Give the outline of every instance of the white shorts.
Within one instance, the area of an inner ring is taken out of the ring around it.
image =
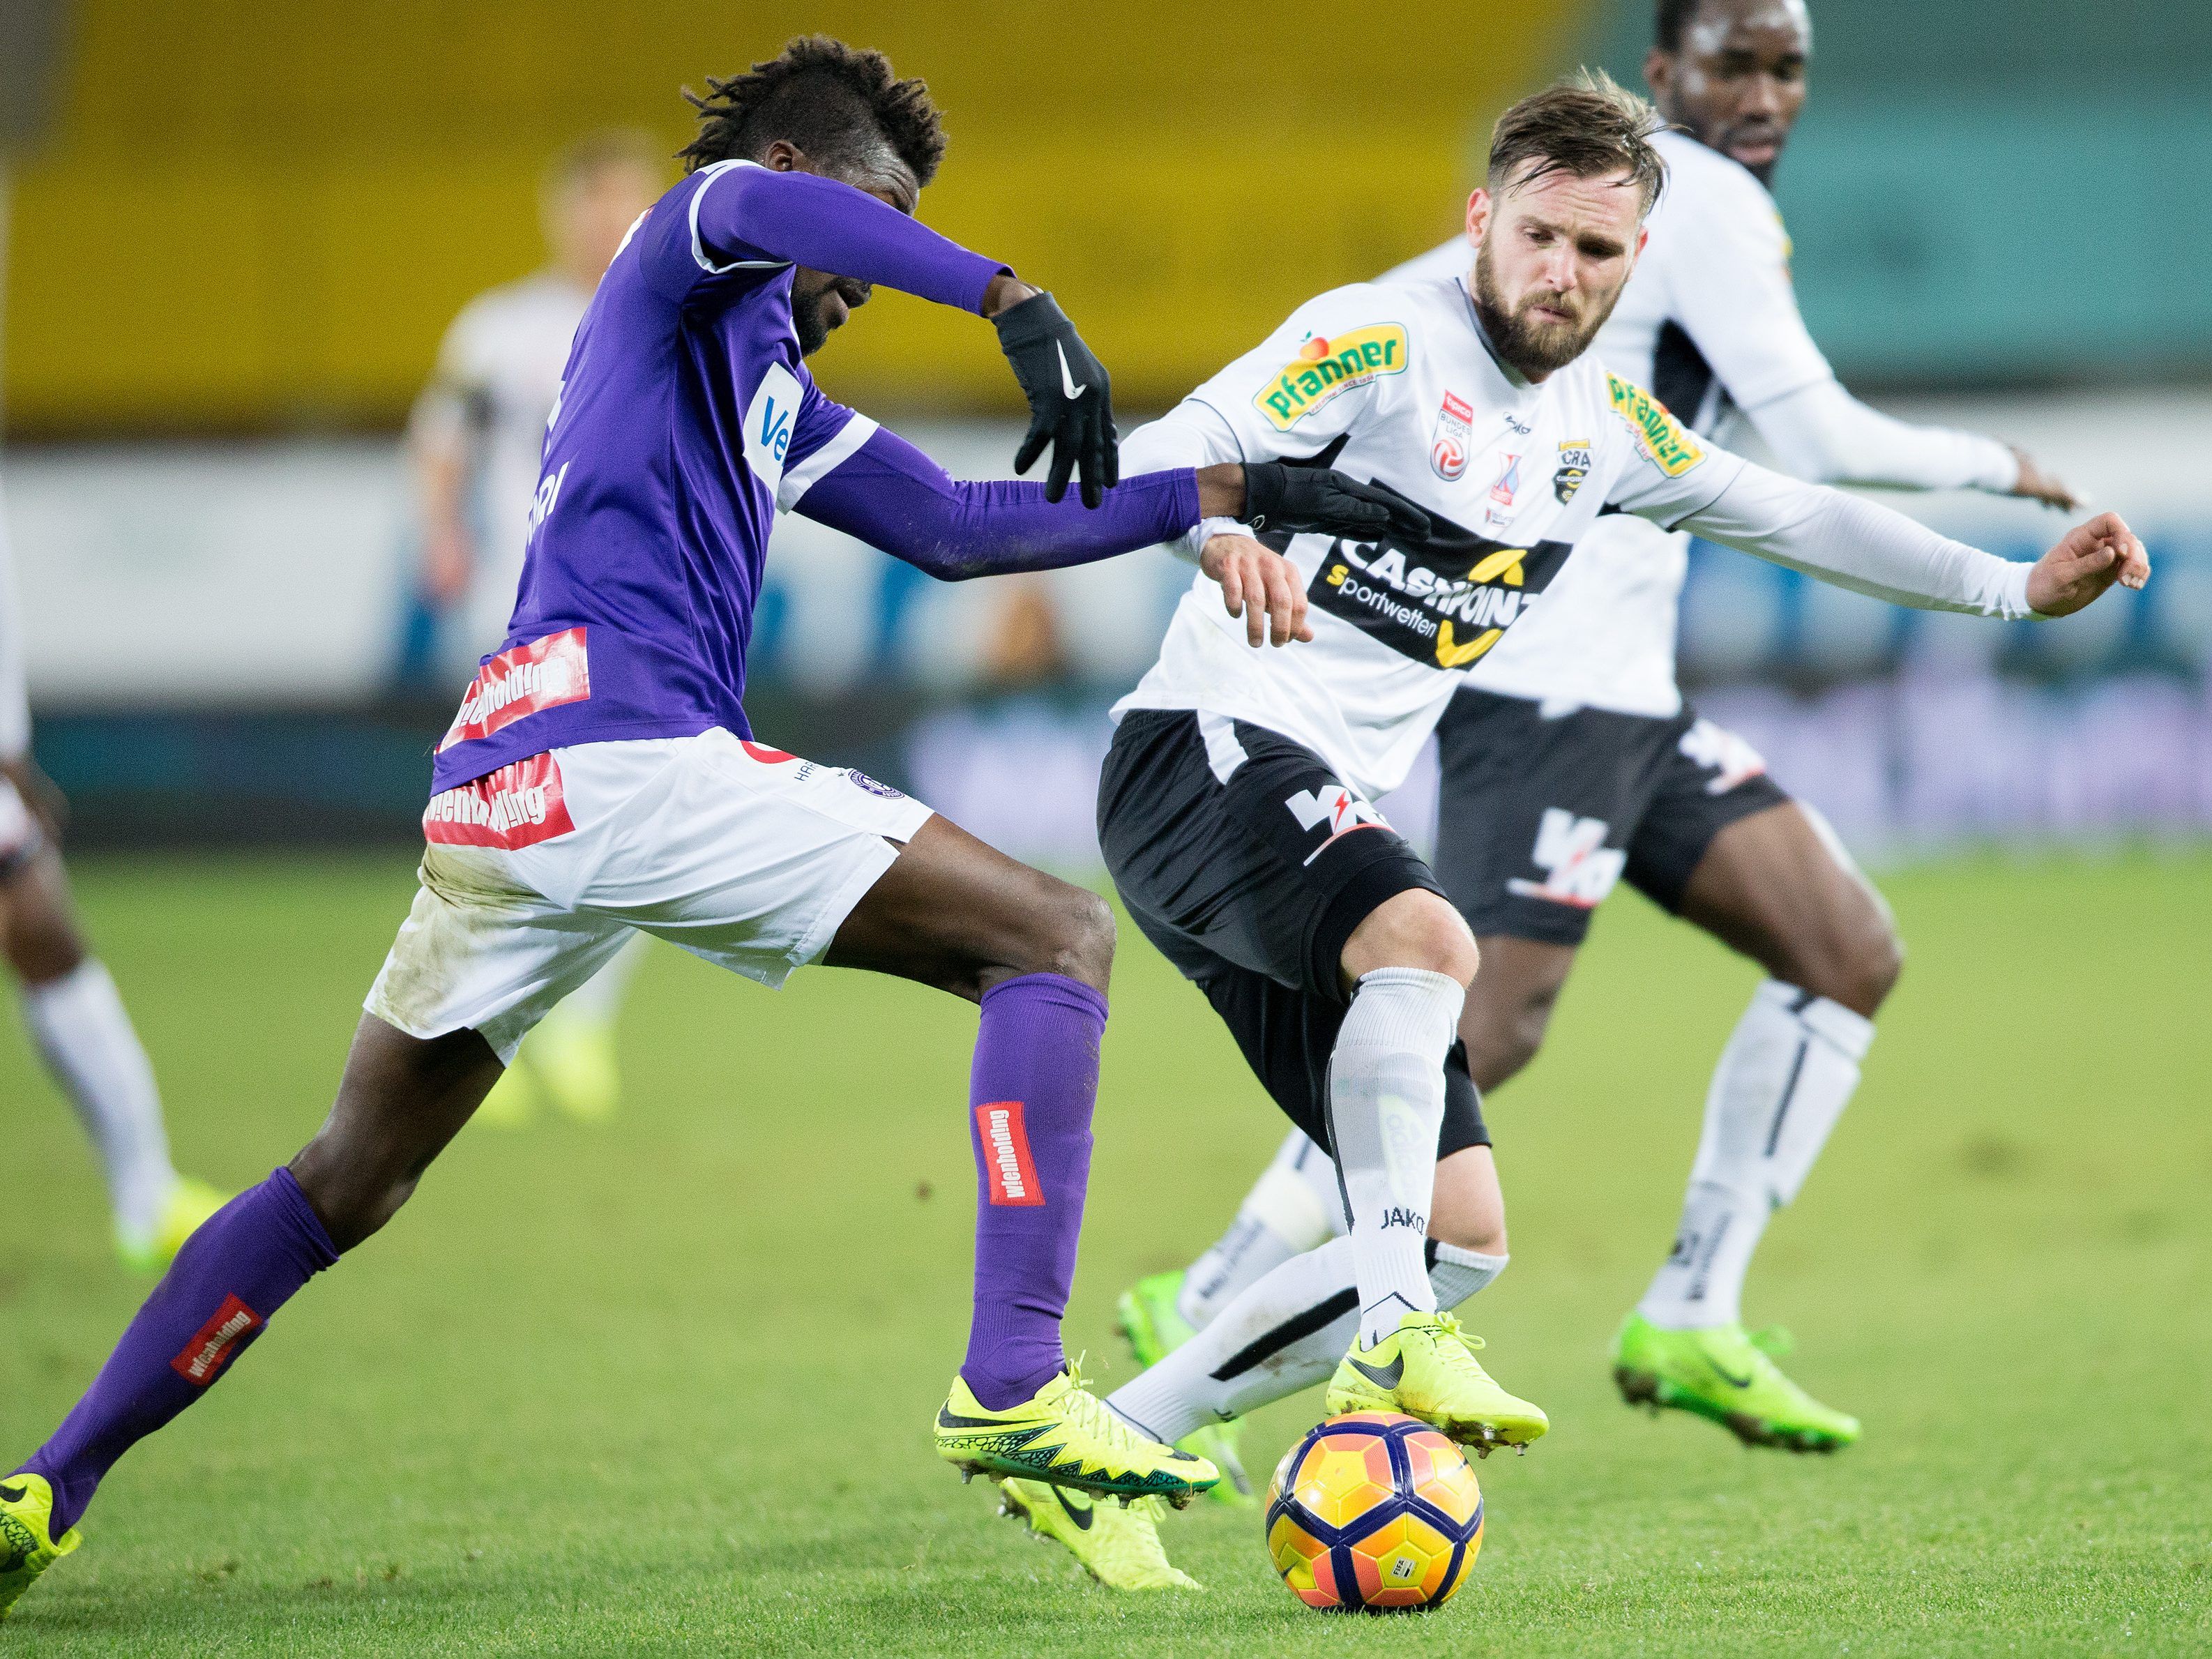
[[[634,927],[773,988],[824,951],[839,927],[932,814],[927,806],[855,771],[818,765],[714,729],[690,738],[599,743],[554,749],[434,798],[425,815],[426,850],[414,906],[364,1004],[368,1013],[419,1038],[472,1028],[509,1062],[525,1036],[554,1006],[612,958]]]
[[[37,820],[29,811],[13,783],[0,776],[0,875],[9,874],[40,845],[42,838]]]

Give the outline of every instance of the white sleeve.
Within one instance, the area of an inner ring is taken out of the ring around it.
[[[1746,462],[1717,497],[1681,520],[1682,526],[1708,538],[1842,587],[1899,605],[2016,619],[2037,616],[2027,601],[2028,564],[2003,559],[1938,534],[1900,513],[1823,486],[1810,484]]]
[[[1119,446],[1122,472],[1127,477],[1187,467],[1194,468],[1243,461],[1243,447],[1229,422],[1214,407],[1193,398],[1133,433]],[[1179,558],[1196,563],[1207,541],[1217,533],[1249,533],[1248,527],[1235,520],[1208,519],[1164,545]]]
[[[1860,402],[1835,380],[1813,384],[1747,412],[1753,424],[1787,471],[1815,481],[1927,489],[1975,489],[1998,494],[2008,492],[2019,483],[2018,460],[2008,447],[1991,438],[1944,428],[1916,426],[1889,417]]]
[[[30,721],[18,592],[8,544],[4,501],[0,501],[0,762],[12,763],[24,758],[30,748]]]
[[[1832,370],[1803,322],[1789,270],[1790,241],[1771,198],[1754,179],[1737,168],[1708,167],[1680,183],[1680,198],[1666,203],[1664,219],[1654,235],[1668,237],[1664,264],[1668,313],[1695,346],[1733,402],[1746,411],[1757,411],[1778,398],[1834,378]]]
[[[410,436],[418,444],[432,449],[450,451],[469,442],[489,420],[489,386],[495,349],[493,337],[496,319],[488,297],[480,295],[456,315],[441,341],[434,371],[413,405],[409,423]]]

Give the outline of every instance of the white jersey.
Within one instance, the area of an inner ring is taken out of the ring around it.
[[[20,601],[8,537],[4,499],[0,499],[0,763],[12,763],[23,759],[30,749],[30,722]]]
[[[1397,787],[1467,670],[1499,651],[1550,605],[1553,582],[1608,503],[1672,526],[1715,501],[1744,468],[1740,459],[1703,446],[1649,395],[1588,356],[1533,385],[1493,356],[1462,279],[1401,285],[1360,284],[1334,290],[1301,307],[1279,331],[1123,446],[1124,471],[1276,459],[1314,459],[1407,497],[1434,520],[1434,535],[1418,547],[1351,543],[1313,534],[1273,541],[1296,563],[1310,593],[1314,641],[1282,649],[1249,647],[1243,623],[1226,615],[1218,586],[1201,573],[1180,602],[1156,665],[1118,708],[1198,708],[1261,724],[1313,748],[1353,787],[1373,797]]]
[[[1771,194],[1741,165],[1684,134],[1668,130],[1652,140],[1668,165],[1668,181],[1646,223],[1650,240],[1591,355],[1632,382],[1650,388],[1662,404],[1699,433],[1728,442],[1731,417],[1834,377],[1800,315],[1789,272],[1790,243]],[[1501,694],[1662,718],[1679,712],[1675,651],[1680,594],[1686,573],[1687,537],[1613,515],[1595,526],[1538,614],[1468,672],[1467,683]],[[1385,275],[1384,283],[1419,283],[1466,274],[1474,259],[1466,242],[1457,239]]]
[[[592,294],[556,273],[545,271],[485,291],[461,310],[444,337],[434,379],[417,404],[414,418],[417,432],[446,441],[465,441],[474,452],[477,564],[461,613],[468,658],[496,647],[504,635],[519,583],[531,507],[537,487],[547,421],[556,400],[573,339]]]

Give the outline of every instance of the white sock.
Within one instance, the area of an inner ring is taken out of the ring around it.
[[[1343,1231],[1342,1201],[1333,1162],[1303,1132],[1293,1127],[1243,1202],[1228,1231],[1188,1268],[1178,1299],[1178,1312],[1194,1329],[1203,1329],[1225,1305],[1264,1275],[1292,1257],[1315,1249]]]
[[[25,1021],[46,1063],[70,1100],[102,1160],[119,1238],[134,1246],[149,1243],[176,1182],[153,1072],[108,972],[98,961],[88,958],[69,974],[42,985],[22,987],[21,1002]]]
[[[1674,1249],[1638,1306],[1644,1317],[1663,1328],[1692,1328],[1740,1322],[1742,1284],[1770,1214],[1794,1200],[1853,1092],[1874,1031],[1872,1022],[1840,1005],[1774,980],[1762,982],[1724,1050],[1709,1091],[1703,1132]]]
[[[1173,1442],[1204,1425],[1236,1417],[1330,1376],[1358,1333],[1358,1298],[1352,1241],[1340,1237],[1279,1265],[1229,1304],[1200,1334],[1109,1396],[1106,1404],[1149,1437]],[[1428,1274],[1436,1305],[1449,1308],[1464,1302],[1502,1272],[1508,1260],[1432,1242]]]
[[[608,1024],[615,1019],[648,945],[647,935],[634,932],[622,947],[599,971],[560,1001],[549,1018],[566,1019],[585,1024]]]
[[[1433,1312],[1436,1305],[1423,1257],[1444,1098],[1442,1067],[1463,1006],[1464,988],[1449,975],[1419,969],[1393,968],[1373,971],[1360,979],[1333,1050],[1329,1078],[1329,1115],[1334,1149],[1350,1222],[1349,1239],[1359,1296],[1361,1340],[1370,1346],[1395,1331],[1405,1312]]]

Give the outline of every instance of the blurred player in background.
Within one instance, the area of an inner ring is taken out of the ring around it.
[[[305,1149],[198,1231],[55,1435],[0,1486],[0,1613],[78,1540],[73,1524],[117,1458],[200,1398],[298,1291],[393,1218],[540,1018],[642,929],[772,988],[815,962],[902,976],[981,1006],[965,1118],[979,1181],[969,1346],[932,1428],[937,1455],[966,1472],[1022,1473],[1090,1491],[1186,1501],[1217,1478],[1206,1461],[1143,1438],[1083,1389],[1060,1343],[1083,1214],[1115,925],[1100,898],[1000,855],[896,789],[755,742],[743,705],[755,607],[775,514],[796,510],[947,580],[1079,563],[1151,547],[1220,514],[1350,535],[1379,532],[1392,508],[1324,469],[1231,462],[1121,479],[1107,374],[1052,298],[912,217],[946,147],[939,114],[920,81],[896,81],[883,55],[809,36],[744,75],[709,82],[684,179],[631,228],[579,328],[545,446],[519,597],[501,650],[486,660],[434,758],[420,891],[367,1001],[329,1119]],[[955,483],[911,445],[820,392],[805,362],[880,283],[989,319],[1033,413],[1015,469],[1050,453],[1047,483]],[[777,1408],[734,1418],[733,1434],[805,1437],[825,1469],[872,1457],[810,1407],[809,1382],[827,1367],[893,1368],[904,1357],[827,1325],[783,1333]],[[1299,634],[1295,572],[1257,543],[1222,536],[1202,560],[1255,646]],[[1158,1203],[1174,1201],[1174,1170],[1162,1168]]]
[[[8,541],[4,501],[0,501],[0,951],[17,981],[22,1015],[38,1052],[78,1115],[100,1159],[110,1194],[117,1250],[125,1266],[146,1272],[165,1266],[193,1230],[224,1202],[225,1195],[204,1182],[179,1175],[171,1162],[161,1104],[151,1066],[106,968],[92,955],[78,926],[59,848],[66,803],[33,761],[19,600]],[[8,180],[0,170],[0,295],[5,293]]]
[[[417,402],[408,434],[422,532],[421,593],[438,626],[438,664],[472,676],[482,656],[503,640],[513,610],[545,434],[575,331],[596,287],[629,227],[662,192],[669,169],[658,145],[641,133],[614,131],[587,136],[562,152],[545,173],[540,203],[549,261],[544,269],[477,295],[456,317],[441,345],[434,376]],[[620,1003],[645,946],[640,939],[564,1001],[542,1024],[479,1111],[482,1121],[514,1125],[534,1116],[542,1097],[576,1118],[604,1119],[619,1103],[615,1029]]]
[[[1436,873],[1480,939],[1483,964],[1461,1024],[1474,1082],[1487,1091],[1533,1060],[1595,910],[1620,878],[1767,969],[1720,1060],[1674,1248],[1615,1340],[1616,1379],[1627,1398],[1705,1414],[1752,1443],[1827,1451],[1858,1437],[1858,1421],[1813,1399],[1774,1364],[1783,1343],[1741,1326],[1740,1291],[1768,1215],[1795,1197],[1848,1101],[1901,958],[1889,910],[1817,814],[1776,786],[1749,745],[1688,708],[1675,683],[1674,638],[1689,538],[1626,514],[1601,518],[1540,604],[1474,666],[1437,727],[1442,765]],[[1896,422],[1856,400],[1839,383],[1802,320],[1790,276],[1790,245],[1767,184],[1803,103],[1813,35],[1802,0],[1660,0],[1645,75],[1669,130],[1653,138],[1669,175],[1636,271],[1594,349],[1610,368],[1646,386],[1698,432],[1732,442],[1755,434],[1789,472],[1816,481],[2010,493],[2067,508],[2075,496],[2024,454],[1990,437]],[[1153,1275],[1123,1297],[1123,1322],[1143,1358],[1170,1349],[1260,1275],[1345,1226],[1329,1162],[1294,1133],[1244,1202],[1231,1229],[1187,1272]],[[1497,488],[1571,493],[1589,462],[1571,446],[1540,453],[1531,445]],[[1468,264],[1467,241],[1456,238],[1382,279],[1407,283],[1455,277]],[[1448,398],[1435,413],[1437,470],[1463,464],[1468,430]],[[1236,1467],[1224,1430],[1195,1442]],[[1502,1210],[1485,1248],[1504,1254]]]

